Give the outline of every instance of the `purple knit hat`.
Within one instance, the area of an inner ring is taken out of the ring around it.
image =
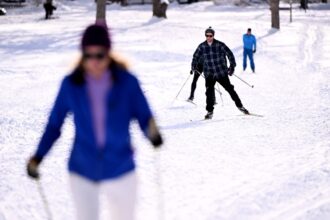
[[[108,32],[108,29],[103,25],[95,24],[88,26],[84,33],[82,38],[81,47],[83,49],[88,46],[102,46],[109,50],[110,48],[111,50],[111,41],[110,36]]]

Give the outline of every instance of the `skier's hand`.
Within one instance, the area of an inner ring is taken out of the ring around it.
[[[256,53],[256,49],[255,50],[254,48],[253,53]]]
[[[159,133],[153,137],[154,138],[150,139],[155,149],[156,148],[160,148],[163,143],[163,141],[162,137]]]
[[[152,117],[149,122],[148,131],[148,133],[147,134],[150,141],[154,147],[155,148],[159,148],[163,143],[163,141],[162,136],[161,136],[154,119]]]
[[[228,75],[231,76],[234,74],[235,68],[236,67],[230,66],[228,70]]]
[[[40,163],[41,163],[41,159],[40,159],[36,157],[32,157],[32,159],[31,157],[27,164],[27,172],[28,176],[34,179],[39,179],[40,175],[39,174],[38,168]]]
[[[190,73],[192,76],[194,74],[194,70],[191,70]]]

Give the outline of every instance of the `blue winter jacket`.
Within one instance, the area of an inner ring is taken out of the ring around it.
[[[256,50],[256,40],[255,36],[251,34],[252,35],[244,34],[243,37],[243,44],[245,49]]]
[[[114,178],[132,170],[135,168],[129,130],[129,125],[132,120],[137,119],[141,129],[146,133],[149,121],[153,117],[145,97],[136,78],[125,70],[116,67],[111,69],[113,81],[113,85],[108,95],[107,102],[106,137],[106,146],[98,149],[92,123],[92,116],[85,83],[82,72],[78,70],[66,77],[64,79],[50,115],[49,119],[35,155],[38,158],[43,158],[48,152],[58,137],[59,139],[61,127],[66,116],[69,112],[73,114],[75,129],[75,135],[72,149],[69,161],[69,171],[76,173],[93,181],[99,181]]]

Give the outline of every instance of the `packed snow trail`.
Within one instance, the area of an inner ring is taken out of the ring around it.
[[[137,152],[138,174],[141,182],[137,215],[137,219],[150,220],[159,219],[163,212],[165,220],[193,220],[287,219],[330,220],[330,82],[329,78],[330,68],[330,11],[319,9],[323,6],[318,5],[307,12],[294,11],[294,23],[290,24],[288,12],[281,10],[282,28],[279,32],[269,30],[270,13],[267,6],[243,8],[228,6],[215,6],[208,2],[185,6],[169,5],[168,20],[150,20],[151,6],[109,7],[108,20],[111,27],[116,49],[130,58],[134,70],[143,84],[143,88],[157,114],[167,144],[160,154],[154,152],[133,125],[134,143]],[[0,110],[0,219],[13,220],[29,219],[44,220],[46,214],[35,182],[28,179],[25,173],[25,162],[35,149],[61,79],[72,69],[78,56],[79,38],[81,32],[94,18],[94,3],[80,2],[64,2],[55,13],[59,15],[59,19],[42,22],[43,12],[41,8],[35,12],[33,8],[9,10],[8,15],[0,18]],[[241,117],[227,93],[222,88],[224,107],[218,104],[215,108],[213,121],[201,121],[205,113],[204,79],[199,79],[194,106],[186,102],[189,94],[189,82],[173,105],[171,103],[190,70],[191,57],[198,44],[204,40],[204,30],[209,26],[215,27],[216,37],[233,49],[238,65],[235,73],[256,87],[251,89],[233,77],[231,79],[244,104],[251,112],[264,115],[264,117]],[[42,181],[54,219],[73,219],[73,207],[69,190],[66,163],[73,135],[72,119],[68,118],[63,130],[62,136],[42,165]],[[242,35],[250,26],[258,41],[258,50],[255,56],[256,74],[242,73]],[[105,203],[101,214],[105,220],[107,212]]]

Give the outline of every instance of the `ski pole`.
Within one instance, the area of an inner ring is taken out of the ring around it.
[[[37,181],[37,185],[38,189],[42,202],[43,203],[46,214],[48,220],[53,220],[53,219],[49,206],[44,190],[41,183],[40,179],[35,180]]]
[[[177,94],[172,102],[172,105],[176,99],[177,99],[180,94],[182,90],[183,89],[190,78],[191,74],[189,74],[189,75],[185,81]]]
[[[252,85],[245,81],[241,78],[235,74],[232,75],[234,76],[247,85],[252,88],[254,88],[254,85]]]
[[[155,162],[156,168],[155,166],[156,175],[155,173],[156,178],[158,203],[158,220],[163,220],[165,219],[164,214],[164,199],[162,191],[162,186],[161,169],[161,150],[159,149],[155,152],[156,154],[154,158],[155,158]]]

